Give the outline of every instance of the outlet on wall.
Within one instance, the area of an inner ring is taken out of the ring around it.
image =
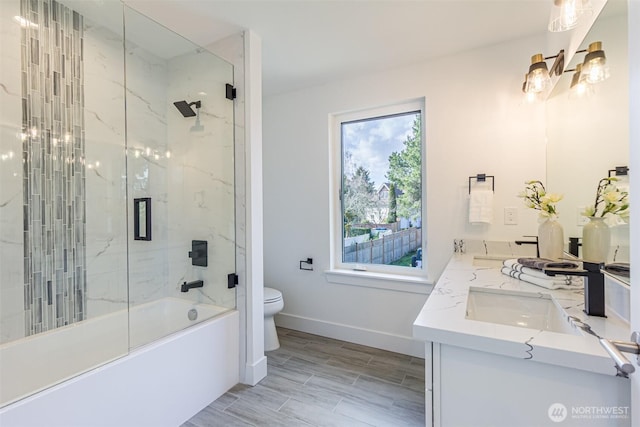
[[[514,207],[505,207],[504,210],[504,224],[507,225],[517,225],[518,223],[518,208]]]

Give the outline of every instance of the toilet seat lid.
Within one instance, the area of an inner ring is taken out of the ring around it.
[[[275,289],[267,287],[264,287],[264,302],[274,302],[279,300],[282,299],[282,293],[279,291]]]

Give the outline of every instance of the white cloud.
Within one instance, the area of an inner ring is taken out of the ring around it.
[[[385,176],[389,166],[389,157],[392,152],[402,150],[404,142],[408,136],[412,135],[412,130],[415,114],[403,115],[350,123],[343,126],[343,138],[344,150],[351,153],[355,164],[369,170],[370,176],[376,187],[386,181]]]

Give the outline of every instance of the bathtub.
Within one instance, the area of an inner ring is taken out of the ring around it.
[[[0,395],[3,402],[13,402],[0,409],[0,423],[3,427],[16,426],[177,426],[239,382],[239,317],[237,311],[205,304],[196,304],[176,298],[165,298],[154,302],[132,307],[129,316],[125,310],[1,345]],[[197,318],[190,321],[188,313],[192,309],[197,310]],[[28,397],[18,400],[34,390],[41,391]],[[130,320],[131,334],[125,334]],[[54,382],[61,382],[53,387],[46,388]]]
[[[214,317],[230,309],[208,304],[200,304],[177,298],[164,298],[159,300],[133,307],[130,311],[130,345],[132,349],[149,343],[175,332],[189,327],[195,324]],[[196,317],[192,321],[189,317],[189,310],[194,310]]]

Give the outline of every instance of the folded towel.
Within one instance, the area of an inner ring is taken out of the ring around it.
[[[484,223],[491,224],[493,217],[493,198],[494,194],[492,190],[485,190],[475,189],[471,191],[469,201],[469,223]]]
[[[605,271],[609,272],[613,274],[625,277],[630,277],[630,263],[611,263],[604,266]]]
[[[558,289],[580,289],[582,286],[582,281],[566,280],[567,279],[557,280],[553,278],[546,279],[537,277],[511,269],[512,268],[504,267],[500,270],[503,274],[544,288],[553,290]]]
[[[503,262],[504,267],[509,268],[518,272],[524,273],[532,276],[544,279],[549,279],[556,280],[560,277],[564,278],[569,276],[564,275],[552,276],[547,275],[543,271],[536,269],[524,266],[523,264],[518,263],[516,259],[508,259]]]
[[[516,261],[526,267],[538,270],[548,269],[553,268],[565,268],[576,269],[580,266],[578,263],[567,261],[560,261],[543,258],[518,258]]]
[[[558,274],[550,276],[543,272],[543,271],[527,267],[519,263],[518,263],[516,259],[508,259],[503,262],[503,266],[512,270],[518,273],[523,273],[533,277],[548,280],[558,281],[562,281],[568,284],[582,285],[583,282],[581,277],[577,276],[573,276]]]

